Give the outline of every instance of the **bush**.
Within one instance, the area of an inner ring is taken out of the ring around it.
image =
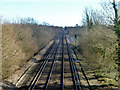
[[[74,35],[75,31],[78,35],[78,45],[80,49],[77,50],[81,50],[83,55],[84,56],[86,61],[90,63],[92,67],[93,66],[94,67],[94,71],[100,71],[98,72],[102,73],[108,77],[114,79],[114,80],[118,80],[118,70],[117,72],[118,66],[117,67],[115,59],[116,57],[116,52],[117,40],[117,36],[116,36],[114,31],[111,29],[109,29],[105,26],[100,26],[96,27],[92,27],[94,28],[89,30],[85,27],[79,28],[79,30],[74,28],[70,30],[68,27],[68,30],[69,32]]]
[[[33,56],[38,50],[42,48],[50,42],[55,36],[56,35],[58,34],[61,29],[61,28],[52,27],[44,26],[40,26],[36,24],[14,24],[6,23],[2,25],[2,54],[3,52],[2,59],[2,74],[3,80],[8,77],[14,73],[14,71],[18,69],[25,64],[26,64],[27,60]]]

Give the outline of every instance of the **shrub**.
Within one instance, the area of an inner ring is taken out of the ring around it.
[[[2,25],[2,54],[3,52],[2,59],[2,74],[3,80],[8,77],[14,73],[14,71],[18,69],[25,64],[26,64],[27,60],[33,56],[38,50],[42,48],[50,42],[54,37],[54,36],[58,34],[61,29],[61,28],[52,27],[48,26],[43,26],[35,24],[14,24],[6,23]]]

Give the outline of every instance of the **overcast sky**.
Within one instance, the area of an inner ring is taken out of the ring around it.
[[[38,21],[39,23],[43,22],[47,22],[52,25],[61,26],[76,26],[74,25],[78,24],[80,25],[82,20],[83,12],[86,6],[87,7],[96,9],[100,9],[100,2],[104,0],[2,0],[1,2],[1,6],[2,12],[0,12],[1,15],[5,18],[10,18],[27,17],[31,17]]]

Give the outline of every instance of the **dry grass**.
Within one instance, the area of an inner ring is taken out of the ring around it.
[[[72,36],[75,33],[79,34],[78,35],[78,44],[79,48],[78,51],[81,50],[84,56],[86,61],[90,64],[91,64],[92,67],[94,67],[94,71],[95,71],[97,76],[99,77],[100,76],[107,77],[114,80],[118,80],[118,72],[117,70],[118,66],[117,66],[115,61],[114,59],[116,56],[117,37],[115,34],[115,32],[110,29],[109,29],[105,27],[100,27],[101,26],[97,27],[92,28],[94,29],[88,30],[87,28],[83,27],[78,29],[78,28],[76,29],[74,28],[70,30],[71,29],[68,29]],[[113,81],[109,81],[108,79],[108,82],[113,84]]]
[[[48,42],[54,38],[54,36],[58,34],[61,29],[62,28],[57,28],[53,27],[43,26],[28,24],[3,24],[2,27],[2,58],[2,76],[3,80],[8,77],[11,76],[12,72],[13,74],[15,70],[19,69],[22,65],[26,64],[27,60],[34,55],[35,51],[36,52],[43,47],[48,44]]]

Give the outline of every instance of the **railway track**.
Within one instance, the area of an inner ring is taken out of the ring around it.
[[[68,55],[69,57],[70,65],[72,73],[73,81],[75,90],[81,90],[81,87],[79,79],[77,74],[76,67],[74,63],[74,62],[71,50],[67,40],[65,36],[65,38],[67,46]]]
[[[31,82],[29,87],[28,90],[31,90],[35,88],[35,86],[40,78],[42,73],[44,70],[48,62],[49,64],[49,61],[48,61],[50,57],[51,59],[52,55],[54,59],[52,61],[51,68],[50,66],[50,71],[48,75],[47,80],[44,87],[46,89],[48,86],[49,81],[52,71],[52,69],[54,65],[54,63],[56,59],[57,51],[59,47],[59,42],[60,42],[59,40],[57,45],[57,41],[56,40],[52,50],[48,53],[48,55],[42,64],[39,70]]]
[[[51,46],[47,53],[46,52],[46,56],[42,63],[40,65],[36,72],[36,75],[35,73],[30,81],[29,85],[27,87],[28,90],[38,89],[51,90],[51,89],[54,90],[58,89],[61,90],[67,89],[78,90],[82,90],[82,89],[78,73],[76,67],[74,59],[72,53],[72,49],[71,49],[66,36],[63,31],[63,33],[54,41],[54,42]]]

